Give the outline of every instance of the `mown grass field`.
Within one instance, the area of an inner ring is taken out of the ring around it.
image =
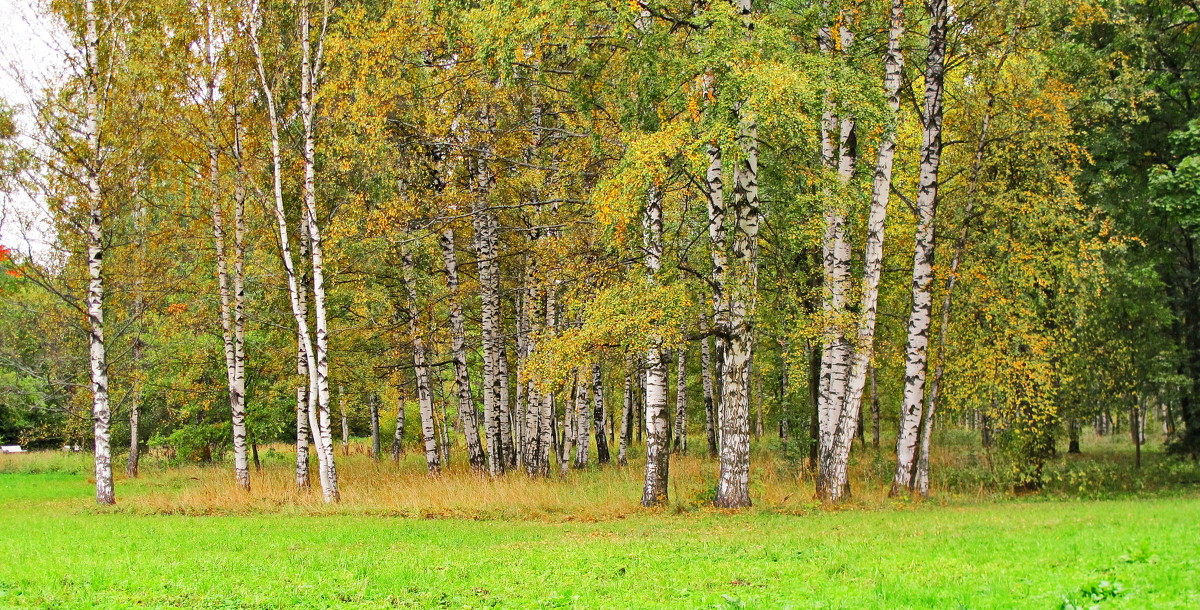
[[[861,490],[867,499],[839,510],[770,500],[781,480],[765,482],[758,492],[768,497],[753,510],[729,515],[680,501],[672,510],[650,513],[627,507],[625,498],[609,498],[614,507],[600,511],[602,496],[636,488],[638,467],[574,474],[574,481],[496,484],[479,494],[476,513],[467,512],[469,475],[449,474],[439,482],[408,486],[408,494],[460,493],[452,503],[413,512],[401,501],[371,503],[353,494],[336,510],[278,497],[269,477],[286,479],[287,463],[268,464],[250,498],[221,500],[225,467],[149,468],[139,481],[119,481],[116,510],[94,508],[89,480],[78,457],[44,456],[40,467],[26,468],[10,457],[0,468],[0,548],[0,607],[77,608],[439,608],[1070,608],[1200,608],[1200,508],[1191,465],[1173,486],[1103,495],[1052,493],[1018,499],[951,492],[943,479],[943,499],[924,503],[872,500],[873,489]],[[358,479],[398,477],[347,458],[347,492]],[[525,498],[524,512],[494,512],[488,494],[509,502]],[[404,483],[377,488],[401,494]],[[1094,464],[1074,471],[1100,472]]]

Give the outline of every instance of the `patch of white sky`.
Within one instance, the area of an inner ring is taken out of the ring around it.
[[[0,98],[13,110],[20,145],[36,147],[36,138],[29,136],[37,128],[30,112],[38,95],[63,79],[73,65],[81,63],[80,51],[72,46],[64,24],[59,17],[49,14],[46,5],[49,0],[0,0]],[[43,196],[35,190],[17,188],[0,196],[0,243],[15,251],[32,255],[39,258],[53,250],[54,237]],[[216,56],[224,44],[227,32],[214,32],[211,46],[206,49],[199,41],[192,48],[199,58],[208,53]],[[197,103],[201,103],[207,92],[203,77],[197,76],[189,84]],[[213,95],[219,100],[223,72],[216,73],[217,88]]]
[[[23,147],[35,147],[36,139],[29,136],[35,126],[30,112],[36,98],[40,93],[60,80],[67,71],[70,58],[77,53],[71,46],[64,25],[59,18],[47,13],[45,0],[0,0],[0,96],[14,112],[14,120],[18,133],[18,144]],[[54,235],[49,224],[43,197],[35,190],[16,188],[0,195],[0,243],[16,251],[37,255],[45,254],[50,250]]]

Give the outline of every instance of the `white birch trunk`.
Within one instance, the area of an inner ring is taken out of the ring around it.
[[[480,285],[484,380],[483,388],[485,429],[487,438],[487,457],[489,473],[494,476],[503,472],[505,464],[500,416],[499,335],[499,308],[498,279],[495,275],[495,243],[491,234],[492,223],[480,201],[472,217],[475,232],[474,247],[478,261],[478,272]]]
[[[673,450],[686,454],[687,448],[687,407],[686,384],[686,348],[680,348],[677,354],[676,387],[676,407],[673,438]]]
[[[850,370],[842,405],[834,407],[838,419],[831,421],[837,451],[827,451],[824,471],[829,471],[831,462],[847,460],[850,443],[837,437],[848,433],[841,429],[856,426],[861,414],[862,400],[868,373],[874,353],[874,338],[877,314],[878,288],[881,276],[883,257],[884,232],[895,154],[895,128],[889,128],[883,135],[876,162],[867,230],[867,240],[864,255],[863,288],[855,343],[850,354]],[[903,58],[901,46],[904,32],[904,9],[902,0],[893,0],[891,10],[887,54],[885,61],[884,89],[893,122],[898,118],[899,102],[899,88],[901,83]],[[830,499],[840,496],[848,482],[838,474],[846,472],[844,468],[832,467],[832,477],[821,477],[823,487],[817,491],[820,497]],[[834,383],[829,390],[835,394],[838,387]]]
[[[501,432],[501,445],[503,452],[505,470],[516,466],[513,426],[515,418],[509,403],[510,399],[509,388],[509,372],[506,345],[503,332],[498,332],[496,337],[498,349],[497,358],[498,393],[497,397],[499,409],[499,420]],[[497,297],[498,327],[502,324],[502,314],[499,314],[499,291],[498,286],[496,292]],[[496,273],[497,279],[499,275],[498,269]]]
[[[942,105],[942,86],[944,74],[945,36],[948,5],[947,0],[933,0],[928,4],[931,18],[924,111],[924,130],[916,206],[918,219],[914,243],[912,303],[907,329],[908,335],[902,410],[897,442],[897,466],[893,480],[892,494],[904,489],[913,490],[916,483],[915,460],[919,429],[922,422],[932,304],[931,289],[935,246],[934,237],[934,219],[941,151]]]
[[[593,410],[598,464],[607,464],[610,460],[610,454],[608,440],[606,433],[606,421],[604,403],[604,396],[601,365],[598,361],[592,368],[592,388]]]
[[[413,256],[409,250],[402,246],[401,253],[402,276],[407,299],[404,305],[409,321],[410,338],[412,345],[414,368],[423,441],[427,465],[430,473],[440,473],[441,465],[437,433],[434,417],[434,408],[427,350],[424,339],[424,331],[417,306],[418,296],[415,285]]]
[[[668,490],[669,448],[667,412],[668,407],[667,386],[667,370],[663,357],[662,338],[657,334],[649,338],[650,346],[647,352],[645,419],[646,433],[646,462],[645,481],[642,506],[665,506],[668,502]],[[644,241],[647,275],[650,282],[655,283],[660,270],[663,251],[663,226],[662,193],[657,187],[652,187],[648,194],[644,217]]]
[[[96,13],[94,0],[84,0],[86,26],[85,55],[86,82],[85,101],[86,116],[82,134],[87,146],[85,161],[85,184],[89,221],[86,237],[89,284],[86,299],[86,305],[89,324],[89,361],[93,399],[92,410],[94,441],[96,500],[101,505],[115,504],[111,458],[109,386],[104,331],[104,292],[103,269],[104,246],[102,197],[99,174],[101,162],[100,134],[99,45]]]
[[[646,428],[645,424],[646,402],[646,390],[647,372],[645,368],[645,362],[644,357],[637,360],[637,373],[635,378],[634,409],[635,415],[632,422],[635,430],[635,441],[640,445],[643,441],[643,433]]]
[[[141,325],[139,320],[139,329],[134,337],[132,349],[132,364],[133,374],[131,379],[129,420],[130,434],[130,448],[126,466],[126,474],[130,479],[139,477],[140,453],[140,417],[142,398],[141,378],[143,374],[142,365],[145,345],[141,337]],[[144,302],[140,290],[134,301],[133,314],[136,320],[140,318],[144,310]],[[139,248],[142,243],[139,237]]]
[[[212,4],[205,2],[206,84],[206,101],[211,117],[208,148],[210,200],[214,245],[217,268],[220,311],[229,404],[230,408],[235,480],[240,489],[249,490],[250,486],[245,419],[243,358],[245,353],[240,344],[240,320],[235,321],[241,300],[240,294],[236,297],[239,303],[235,305],[235,297],[231,292],[231,284],[240,281],[231,279],[229,271],[230,256],[225,243],[226,232],[221,193],[217,140],[220,129],[217,118],[217,91],[216,82],[218,70],[214,36],[215,18]],[[240,256],[235,254],[235,272],[240,271]],[[234,289],[241,292],[240,286]]]
[[[391,450],[391,456],[394,463],[398,462],[400,457],[404,450],[403,443],[403,438],[405,423],[405,410],[402,396],[397,402],[397,414],[395,428],[392,441]]]
[[[524,439],[522,462],[527,474],[533,476],[540,473],[539,457],[541,454],[542,400],[532,381],[525,384],[526,410],[523,435]],[[526,287],[522,307],[522,315],[525,332],[523,336],[524,361],[527,361],[534,348],[534,327],[536,313],[534,309],[539,300],[535,290]],[[525,278],[529,277],[530,271],[527,267]]]
[[[705,428],[709,457],[716,457],[718,453],[717,434],[717,425],[715,412],[716,408],[711,348],[711,343],[708,336],[702,336],[701,341],[701,363],[705,413]],[[702,312],[700,318],[702,334],[707,333],[709,324],[708,315]]]
[[[141,399],[140,381],[135,378],[130,389],[130,408],[129,415],[130,437],[130,448],[127,462],[126,475],[130,478],[137,478],[139,474],[140,451],[139,442]],[[140,337],[135,337],[133,356],[135,375],[141,375],[140,364],[142,357],[142,345]]]
[[[577,383],[573,382],[571,395],[564,407],[564,411],[562,431],[562,440],[558,457],[560,474],[565,474],[569,466],[573,462],[578,430],[577,415],[578,396],[579,388]],[[573,377],[578,378],[578,371]]]
[[[235,479],[238,487],[248,491],[250,487],[245,421],[244,398],[241,386],[244,385],[244,377],[239,379],[240,364],[239,359],[238,332],[235,328],[233,296],[230,289],[231,280],[228,271],[228,254],[226,250],[224,223],[219,195],[219,174],[217,149],[213,146],[209,150],[210,194],[214,244],[216,255],[220,301],[220,318],[222,329],[228,395],[232,425]]]
[[[758,195],[758,157],[757,124],[752,111],[739,107],[740,132],[739,142],[745,156],[735,169],[734,207],[736,219],[736,229],[732,247],[733,265],[728,297],[728,322],[726,327],[729,338],[724,356],[720,454],[720,468],[715,505],[724,508],[750,507],[749,484],[750,437],[749,418],[755,296],[757,289],[757,258],[760,215]],[[750,0],[738,0],[737,6],[749,35],[753,33],[753,25]]]
[[[750,507],[749,488],[749,450],[750,440],[749,417],[749,376],[752,358],[752,296],[756,283],[756,271],[753,259],[758,230],[757,175],[757,148],[752,124],[746,127],[748,153],[746,162],[736,172],[735,206],[738,230],[733,245],[733,258],[739,262],[730,291],[728,325],[730,338],[724,356],[724,365],[720,449],[720,474],[715,505],[725,508]]]
[[[724,202],[722,172],[722,156],[719,147],[711,144],[708,149],[709,163],[706,175],[707,193],[707,210],[709,223],[710,249],[712,264],[711,280],[713,311],[713,325],[715,334],[717,361],[716,366],[721,390],[713,392],[713,411],[715,419],[715,437],[712,442],[711,452],[714,457],[718,455],[722,430],[724,373],[722,369],[724,353],[728,350],[729,330],[728,307],[726,295],[726,279],[728,263],[725,250],[727,238],[726,221],[726,210]],[[712,377],[710,373],[710,386]]]
[[[234,370],[233,382],[231,386],[231,403],[233,395],[237,397],[237,409],[231,412],[232,428],[234,437],[235,459],[235,471],[239,468],[239,464],[236,459],[240,435],[242,461],[240,467],[249,470],[245,462],[246,430],[246,364],[245,341],[245,254],[246,250],[245,189],[244,185],[245,175],[242,157],[241,136],[241,127],[236,108],[234,114],[234,152],[237,165],[237,182],[234,187],[234,251],[232,280],[233,288],[233,305],[232,312],[233,324]],[[243,488],[249,489],[249,480],[247,475]]]
[[[522,468],[531,476],[536,473],[536,457],[541,439],[540,419],[541,415],[541,400],[531,381],[521,383],[526,403],[526,410],[523,423],[521,451]],[[527,266],[523,281],[527,283],[522,289],[520,325],[522,329],[518,339],[520,341],[521,359],[517,367],[517,377],[520,378],[533,351],[534,320],[535,312],[534,308],[538,302],[534,289],[528,286],[528,282],[532,261]]]
[[[303,359],[308,385],[304,392],[309,430],[313,433],[314,445],[318,458],[321,485],[325,502],[335,502],[339,497],[335,478],[330,475],[334,471],[332,445],[326,446],[321,439],[316,411],[316,378],[312,373],[316,370],[316,359],[307,318],[307,305],[303,298],[291,252],[284,206],[282,182],[283,162],[282,157],[279,115],[273,91],[267,76],[264,58],[258,38],[258,16],[252,14],[249,27],[250,40],[269,121],[272,167],[272,192],[281,256],[288,282],[290,302],[297,326],[298,344],[298,354]],[[306,214],[302,213],[301,231],[306,241],[310,233],[304,225]],[[304,8],[305,24],[303,28],[307,39],[307,7]]]
[[[131,376],[129,394],[130,407],[128,416],[130,433],[129,453],[126,465],[126,474],[129,479],[139,477],[140,455],[140,419],[142,400],[143,361],[145,344],[142,339],[143,331],[142,317],[145,311],[145,302],[140,279],[135,281],[133,290],[134,294],[131,316],[136,326],[132,347]],[[140,207],[135,211],[134,222],[136,236],[135,246],[139,252],[135,254],[135,260],[141,260],[140,252],[144,249],[144,221],[145,209]]]
[[[302,489],[310,486],[310,479],[308,458],[310,435],[315,429],[315,413],[312,408],[311,380],[308,356],[311,340],[307,332],[303,332],[297,325],[297,374],[302,382],[297,388],[297,486]],[[307,306],[308,283],[306,275],[302,273],[296,278],[296,288],[295,299],[298,304],[296,308],[307,320]],[[320,449],[314,441],[314,448],[318,456],[318,471],[323,490],[327,483],[327,477],[323,474],[325,461]],[[300,261],[308,260],[307,230],[300,227]],[[290,252],[286,260],[290,262]],[[281,226],[280,231],[287,230]]]
[[[328,350],[328,331],[323,261],[323,246],[316,205],[315,162],[315,94],[321,69],[320,58],[329,6],[326,5],[316,54],[313,49],[308,0],[301,2],[300,20],[302,61],[301,76],[300,113],[303,129],[303,153],[304,175],[302,194],[310,240],[312,270],[312,295],[315,332],[315,365],[309,370],[315,374],[318,433],[313,436],[327,455],[326,476],[328,480],[327,501],[334,502],[340,498],[331,425]]]
[[[646,446],[647,462],[642,505],[648,507],[668,505],[668,483],[669,449],[667,445],[668,426],[667,417],[667,369],[663,359],[661,347],[655,346],[647,350],[645,395],[646,415]]]
[[[441,233],[440,243],[446,275],[447,288],[450,295],[449,315],[459,420],[466,444],[469,463],[473,469],[479,470],[485,468],[486,461],[475,420],[475,410],[473,398],[471,393],[465,344],[465,334],[462,304],[455,246],[455,237],[453,229],[448,226]]]
[[[527,435],[529,399],[528,382],[521,381],[521,374],[525,369],[527,360],[529,356],[529,340],[528,335],[530,331],[529,309],[530,291],[527,285],[528,269],[522,275],[522,284],[518,292],[518,311],[516,344],[517,348],[517,378],[516,401],[514,416],[514,446],[517,462],[516,467],[524,470],[527,451]]]
[[[555,412],[555,393],[551,391],[542,395],[540,419],[540,441],[539,445],[541,453],[538,457],[539,472],[544,475],[549,475],[550,462],[549,457],[554,441],[552,426]],[[557,324],[557,305],[555,289],[552,287],[547,290],[545,312],[545,325],[547,330],[552,332]]]
[[[727,245],[726,208],[724,199],[723,164],[722,151],[717,142],[710,142],[707,147],[708,165],[705,176],[706,204],[710,242],[710,254],[712,266],[710,280],[713,314],[712,323],[716,344],[716,376],[721,389],[712,390],[713,378],[711,370],[709,376],[710,396],[712,400],[709,426],[713,427],[709,438],[710,452],[714,458],[718,455],[723,415],[722,403],[724,372],[721,368],[723,356],[727,350],[729,339],[729,323],[727,293],[727,281],[728,263],[726,249]],[[714,73],[710,70],[705,73],[704,82],[706,97],[715,102],[717,93]],[[702,326],[707,326],[706,317],[702,313]]]
[[[575,407],[576,411],[575,419],[577,427],[575,465],[576,469],[587,467],[589,455],[592,415],[591,409],[589,407],[588,390],[591,385],[590,381],[590,370],[581,367],[577,374],[577,390]]]
[[[830,483],[826,476],[836,440],[836,430],[845,408],[845,400],[850,372],[852,347],[845,333],[843,324],[850,287],[850,269],[851,249],[847,232],[845,212],[839,202],[831,202],[826,212],[826,231],[823,243],[823,264],[825,275],[825,299],[823,307],[827,320],[826,343],[823,355],[819,403],[819,449],[818,496]],[[856,160],[856,124],[853,116],[847,115],[838,120],[834,103],[827,99],[822,120],[822,156],[826,167],[836,167],[843,189],[854,176]],[[854,37],[848,28],[841,24],[838,28],[839,50],[844,53],[852,46]],[[822,52],[832,55],[834,51],[831,30],[823,27],[819,37]],[[833,130],[840,130],[836,151],[832,138]]]
[[[913,488],[922,495],[928,495],[929,452],[932,428],[945,367],[945,352],[953,303],[953,296],[958,280],[958,272],[967,243],[971,221],[974,216],[976,196],[983,165],[987,134],[990,127],[995,96],[989,96],[976,148],[971,180],[966,197],[967,201],[963,214],[963,225],[957,240],[946,280],[939,327],[936,365],[925,403],[925,410],[921,430],[919,455],[917,463],[916,479]]]
[[[437,415],[440,463],[449,465],[451,458],[450,429],[451,427],[447,409],[447,401],[443,393],[441,400],[436,400],[435,404],[440,405]],[[440,383],[432,385],[432,389],[437,390],[440,388]]]
[[[835,346],[837,342],[837,332],[832,322],[838,307],[837,298],[837,288],[834,244],[843,222],[838,207],[827,202],[824,214],[825,230],[822,239],[822,256],[823,290],[822,311],[826,321],[820,368],[817,407],[818,431],[817,445],[818,449],[818,478],[831,442],[834,416],[833,409],[835,405],[830,390],[831,368],[835,359]],[[820,128],[821,163],[827,171],[834,169],[836,162],[836,150],[832,134],[837,130],[836,107],[831,94],[827,92],[824,100]],[[830,26],[822,26],[818,32],[818,46],[822,54],[830,55],[834,52]],[[827,191],[825,197],[832,198]]]
[[[633,394],[632,367],[631,358],[626,357],[623,402],[621,424],[619,435],[618,464],[622,466],[627,465],[627,452],[630,441],[633,416]]]
[[[945,368],[944,355],[952,309],[954,292],[958,279],[958,271],[966,248],[969,231],[974,212],[995,100],[995,95],[990,92],[976,145],[975,154],[963,217],[963,225],[957,240],[945,286],[938,337],[937,356],[934,374],[926,400],[914,489],[922,495],[928,496],[929,456],[932,429]],[[997,67],[998,72],[1011,53],[1017,37],[1015,32],[1010,35]]]

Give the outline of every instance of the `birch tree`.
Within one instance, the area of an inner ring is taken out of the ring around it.
[[[451,298],[449,316],[452,346],[452,355],[458,405],[458,417],[467,448],[468,460],[473,469],[483,469],[485,465],[485,457],[476,425],[474,401],[471,392],[466,356],[464,320],[461,301],[457,257],[455,249],[455,235],[452,227],[448,226],[441,233],[440,244],[444,265],[447,288]]]
[[[309,487],[309,459],[308,454],[310,430],[317,429],[310,426],[309,389],[310,383],[308,361],[309,335],[297,325],[297,376],[300,381],[296,388],[296,480],[298,488],[303,489]],[[296,284],[294,295],[297,311],[307,312],[308,279],[306,273],[302,273],[295,278]],[[300,257],[302,261],[308,258],[308,244],[307,231],[302,227],[300,231]],[[275,134],[273,129],[272,146],[275,151]],[[285,270],[290,268],[286,262],[291,260],[289,255],[285,260]],[[318,447],[318,456],[323,454]],[[292,277],[296,275],[293,270]]]
[[[330,429],[328,380],[326,376],[323,392],[319,382],[320,374],[316,346],[308,321],[308,308],[292,256],[287,218],[284,206],[283,183],[283,162],[280,114],[272,81],[268,74],[260,39],[261,18],[257,5],[252,5],[246,29],[254,56],[267,117],[270,142],[273,210],[276,220],[281,257],[288,283],[290,303],[299,341],[298,352],[303,359],[308,386],[303,392],[307,405],[308,428],[311,432],[318,457],[320,480],[325,502],[336,502],[339,498],[332,434]],[[305,140],[305,209],[301,214],[302,242],[311,249],[320,232],[309,225],[315,222],[315,216],[308,208],[309,194],[315,200],[313,170],[314,155],[311,119],[312,60],[308,6],[305,1],[301,13],[301,34],[304,59],[302,66],[302,94],[309,119]],[[319,298],[315,289],[316,266],[321,257],[311,253],[310,258],[314,268],[313,301],[322,300],[320,311],[324,312],[323,291]]]
[[[818,495],[829,497],[825,490],[834,483],[827,476],[835,459],[836,430],[844,410],[852,347],[845,331],[846,306],[850,290],[851,243],[847,231],[847,218],[843,202],[830,191],[826,191],[825,232],[822,242],[822,254],[824,297],[822,306],[826,328],[818,398]],[[839,120],[837,101],[827,92],[821,122],[821,157],[825,169],[836,172],[839,183],[838,195],[844,195],[855,171],[857,151],[856,121],[846,108]],[[846,23],[850,16],[843,9],[831,25],[824,25],[818,33],[818,45],[821,52],[835,59],[849,51],[855,37]]]
[[[221,117],[224,109],[218,106],[218,79],[222,74],[218,53],[220,30],[215,7],[207,1],[202,9],[204,54],[204,89],[202,102],[208,115],[207,151],[208,159],[208,193],[218,280],[220,315],[232,429],[235,479],[239,489],[250,490],[245,414],[244,283],[245,230],[244,204],[240,185],[234,203],[234,243],[231,253],[226,243],[227,225],[224,215],[218,140],[221,129]]]
[[[828,412],[821,438],[830,437],[823,456],[818,496],[831,500],[839,498],[847,486],[840,464],[848,459],[850,441],[842,438],[850,427],[857,427],[861,412],[863,394],[874,353],[874,340],[879,288],[883,259],[884,230],[891,187],[896,144],[894,123],[899,117],[899,95],[903,62],[904,8],[902,0],[894,0],[891,6],[885,63],[884,90],[892,125],[887,126],[880,143],[875,167],[867,227],[867,238],[864,256],[863,285],[855,342],[847,354],[840,337],[835,337],[833,349],[827,350],[831,360],[830,381],[827,385],[826,408]],[[828,309],[836,311],[839,301],[845,297],[839,278],[849,265],[849,257],[833,256],[834,277]],[[843,120],[842,128],[843,150],[839,173],[845,183],[853,170],[848,168],[847,151],[847,125]],[[841,377],[844,356],[849,358],[849,374],[844,386]],[[831,251],[843,246],[837,240],[845,238],[835,236]],[[844,395],[839,399],[838,393],[844,389]]]
[[[959,280],[959,270],[967,247],[969,234],[979,196],[989,133],[995,110],[996,93],[989,84],[974,151],[965,200],[962,225],[955,243],[950,265],[945,279],[938,333],[936,363],[933,378],[926,396],[923,417],[920,428],[920,441],[913,489],[923,496],[928,496],[929,476],[929,455],[933,423],[946,365],[946,349],[953,306],[953,296]],[[991,72],[999,75],[1004,68],[1022,30],[1021,26],[1027,3],[1022,0],[1016,12],[1013,24],[1006,27],[1004,48]],[[985,429],[984,440],[988,442],[988,433]]]
[[[752,110],[740,103],[738,114],[740,132],[738,138],[743,157],[735,169],[734,180],[735,237],[732,244],[732,258],[735,264],[730,275],[733,280],[728,296],[727,328],[729,339],[724,356],[720,456],[720,474],[715,505],[725,508],[750,507],[749,486],[749,465],[750,433],[749,424],[751,367],[753,344],[753,322],[758,276],[757,261],[760,214],[758,195],[758,138],[757,121]],[[736,7],[742,18],[748,36],[752,35],[754,25],[750,0],[738,0]]]
[[[668,501],[668,478],[669,458],[667,410],[667,372],[664,357],[661,336],[649,337],[650,346],[646,353],[646,392],[645,396],[646,414],[646,459],[645,484],[642,499],[642,506],[665,506]],[[662,194],[658,186],[652,186],[649,191],[644,213],[644,243],[647,278],[651,284],[655,283],[662,264],[663,244],[662,240],[663,228]]]
[[[576,380],[575,415],[576,429],[576,453],[574,463],[575,468],[584,468],[588,465],[592,415],[589,403],[588,391],[591,386],[590,371],[582,367],[577,371]]]
[[[619,435],[618,464],[622,466],[627,465],[627,451],[631,441],[633,421],[633,375],[631,358],[627,357],[625,361],[624,374],[624,385],[621,420]]]
[[[101,505],[115,504],[111,436],[113,410],[110,357],[125,351],[112,349],[126,329],[133,327],[134,373],[128,396],[138,402],[141,361],[141,286],[134,282],[132,308],[122,307],[119,300],[126,291],[118,274],[127,258],[121,256],[122,228],[131,225],[139,233],[148,176],[158,170],[166,138],[156,117],[178,92],[171,81],[149,91],[135,86],[138,72],[165,69],[160,56],[145,51],[163,44],[160,15],[141,3],[110,4],[87,1],[46,5],[66,24],[69,41],[62,49],[67,70],[62,81],[35,85],[14,74],[29,99],[33,125],[26,142],[17,142],[15,125],[6,108],[0,184],[6,191],[17,182],[40,204],[29,216],[16,212],[18,228],[30,245],[30,225],[44,223],[55,235],[48,261],[41,262],[30,247],[21,266],[10,267],[5,275],[27,281],[62,302],[73,314],[65,324],[87,335],[87,386],[72,378],[71,387],[87,387],[91,397],[87,415],[79,411],[80,421],[89,421],[94,453],[95,500]],[[8,248],[0,248],[0,256],[6,264],[15,265]],[[118,316],[121,311],[132,311],[132,319],[123,322]],[[0,220],[9,220],[10,208],[0,209]],[[131,413],[131,430],[138,418]],[[27,375],[18,365],[17,376]],[[145,10],[145,19],[133,19]],[[75,288],[76,277],[85,285]]]
[[[405,411],[403,397],[397,401],[397,414],[391,447],[391,456],[394,463],[399,461],[400,456],[403,451],[403,437],[405,425]]]
[[[676,374],[676,405],[674,429],[672,442],[674,451],[683,453],[687,452],[687,427],[686,350],[682,348],[677,351],[676,363],[677,367]]]
[[[714,377],[711,350],[711,339],[707,336],[709,315],[703,312],[700,317],[702,335],[701,342],[701,368],[705,413],[705,428],[708,451],[710,457],[716,457],[718,446],[717,440],[716,403],[716,394],[714,390]]]
[[[97,14],[94,0],[84,0],[85,31],[83,37],[85,114],[81,134],[87,151],[84,157],[83,182],[88,220],[86,235],[87,250],[88,286],[86,298],[86,308],[89,325],[89,358],[91,378],[95,465],[96,501],[102,505],[115,504],[111,459],[109,385],[104,322],[104,280],[103,265],[105,246],[103,219],[103,197],[100,184],[103,160],[100,142],[100,125],[105,108],[102,103],[101,88],[104,82]],[[111,26],[104,29],[111,36]]]
[[[377,462],[380,460],[381,445],[380,432],[379,405],[378,397],[375,393],[371,393],[367,398],[368,402],[370,423],[371,451],[372,459]]]
[[[897,442],[897,466],[892,484],[892,493],[915,489],[915,461],[923,408],[928,357],[927,353],[932,310],[932,292],[934,249],[934,215],[938,189],[938,176],[941,154],[944,66],[946,46],[946,23],[949,3],[945,0],[932,0],[928,5],[930,15],[929,46],[925,77],[926,83],[923,114],[923,134],[918,188],[916,197],[917,225],[914,241],[912,292],[912,306],[908,320],[903,399]]]
[[[315,386],[318,425],[316,429],[328,454],[327,473],[330,489],[326,493],[327,501],[337,501],[339,496],[331,426],[328,345],[329,336],[324,275],[324,254],[316,200],[315,98],[321,75],[325,38],[331,14],[331,0],[324,0],[317,40],[313,40],[309,0],[300,2],[300,45],[301,57],[299,112],[303,133],[303,179],[301,192],[311,251],[312,295],[315,335],[313,343],[315,358],[308,370]]]
[[[408,320],[409,336],[411,342],[422,435],[428,471],[433,474],[440,473],[441,463],[434,413],[431,378],[426,345],[420,312],[418,308],[419,296],[415,283],[415,268],[412,254],[407,246],[401,246],[400,253],[402,276],[406,299],[403,305]]]
[[[595,436],[597,452],[597,462],[604,465],[610,461],[609,443],[606,434],[607,427],[605,413],[602,371],[600,363],[596,362],[592,367],[592,373],[591,377]]]

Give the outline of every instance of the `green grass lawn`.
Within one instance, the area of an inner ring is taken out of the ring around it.
[[[242,608],[513,607],[645,608],[844,608],[1060,608],[1066,598],[1085,608],[1200,608],[1200,500],[1184,497],[1140,500],[1005,502],[868,511],[819,512],[803,516],[762,513],[647,515],[593,523],[396,518],[338,515],[180,516],[101,511],[90,506],[92,490],[84,476],[65,474],[0,474],[0,607],[95,608],[156,607]]]

